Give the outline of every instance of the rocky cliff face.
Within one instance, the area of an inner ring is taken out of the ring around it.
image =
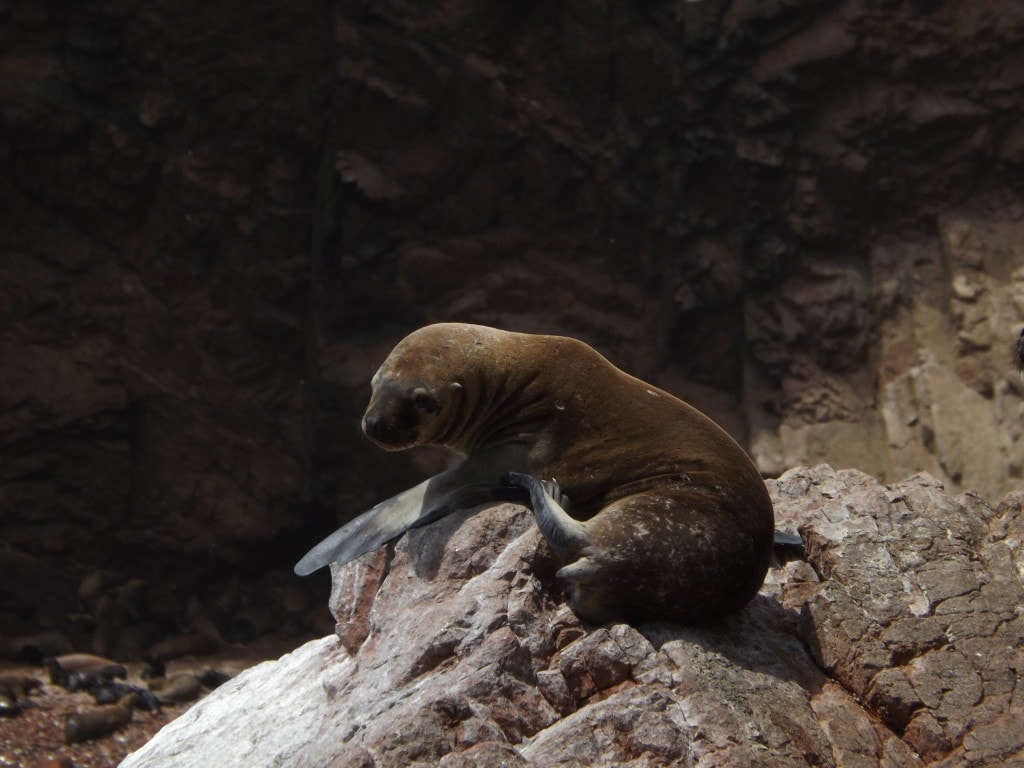
[[[286,566],[332,524],[410,482],[435,460],[384,462],[361,443],[356,427],[372,372],[396,338],[427,320],[458,319],[581,336],[625,368],[691,399],[741,439],[767,474],[823,459],[895,480],[924,468],[954,488],[972,487],[993,498],[1021,484],[1024,399],[1007,351],[1024,317],[1024,95],[1024,8],[1001,1],[788,0],[518,5],[461,0],[442,7],[315,0],[147,4],[131,0],[44,4],[11,0],[0,4],[0,121],[2,226],[0,230],[0,474],[5,633],[63,625],[84,574],[100,567],[114,586],[140,575],[175,574],[183,605],[212,580]]]
[[[995,508],[974,494],[950,496],[927,474],[885,486],[865,474],[822,467],[794,469],[770,484],[782,526],[802,531],[808,557],[773,570],[759,597],[735,617],[699,628],[665,624],[582,626],[568,609],[553,578],[553,558],[526,509],[509,505],[452,515],[335,571],[332,606],[339,632],[249,671],[209,696],[122,763],[122,768],[271,765],[344,767],[621,765],[640,766],[857,766],[977,768],[1024,762],[1024,713],[1019,676],[1024,653],[1021,579],[1024,493],[1013,493]]]
[[[304,319],[309,287],[309,242],[314,216],[313,190],[321,149],[324,89],[330,74],[330,32],[322,25],[327,9],[312,3],[163,5],[123,2],[34,4],[3,3],[0,87],[4,157],[0,284],[0,469],[4,580],[0,634],[27,634],[43,625],[74,634],[77,644],[106,645],[92,633],[119,636],[129,626],[150,643],[187,622],[199,601],[208,612],[229,587],[230,570],[248,586],[291,557],[286,534],[295,528],[309,500],[309,457],[303,389],[306,376]],[[107,594],[142,577],[148,594],[109,616],[80,594],[99,580]]]
[[[376,301],[336,307],[328,325],[343,328],[338,355],[361,365],[366,344],[349,326],[457,318],[582,336],[632,372],[664,384],[713,414],[748,445],[763,471],[773,474],[820,457],[896,479],[924,468],[952,484],[996,496],[1020,484],[1024,454],[1020,445],[1021,389],[1008,353],[1024,315],[1024,207],[1019,180],[1024,112],[1016,93],[1024,78],[1024,11],[993,3],[701,2],[630,5],[587,3],[506,13],[464,2],[435,17],[405,8],[348,10],[337,21],[341,53],[339,92],[354,117],[334,124],[336,229],[324,235],[340,287],[351,280],[370,289]]]

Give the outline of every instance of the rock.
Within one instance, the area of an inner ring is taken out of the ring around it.
[[[228,764],[289,762],[302,745],[296,736],[316,727],[326,714],[330,702],[329,685],[353,663],[340,647],[336,636],[330,636],[307,644],[274,662],[265,662],[250,668],[224,684],[161,731],[164,747],[153,740],[123,761],[121,765],[155,765],[166,759],[177,765],[198,765],[204,760],[226,759]],[[192,738],[192,727],[198,724],[202,732],[196,735],[203,746],[195,752],[186,741],[179,741],[171,758],[162,750],[170,748],[176,732],[180,738]],[[236,737],[243,732],[251,737],[248,745],[236,743]],[[239,723],[245,723],[245,728],[240,731]]]
[[[1021,558],[1024,493],[1012,493],[994,508],[974,494],[947,497],[935,479],[923,474],[889,486],[840,473],[843,483],[835,497],[819,509],[828,526],[805,521],[816,570],[829,576],[803,608],[804,636],[818,661],[828,674],[857,696],[926,761],[948,760],[952,764],[973,765],[966,736],[1006,717],[1013,719],[1020,713],[1015,698],[1017,666],[1024,650],[1024,620],[1016,608],[1024,597],[1017,569]],[[1002,746],[1002,759],[1024,758],[1024,735]],[[829,470],[800,470],[810,481],[837,476]]]
[[[864,473],[821,466],[794,469],[770,483],[780,528],[801,531],[808,557],[773,570],[760,594],[745,610],[725,620],[698,627],[667,624],[584,626],[568,611],[553,575],[555,565],[527,510],[510,504],[455,514],[403,536],[397,543],[334,571],[334,607],[346,644],[335,635],[316,641],[228,681],[123,762],[123,768],[269,762],[355,766],[620,764],[669,765],[997,766],[1024,759],[1016,676],[1024,650],[1020,613],[1024,590],[1016,574],[1023,560],[1024,492],[1009,495],[995,508],[974,494],[947,495],[936,479],[923,474],[886,486]],[[349,633],[355,604],[364,629]]]
[[[65,626],[82,574],[101,569],[119,571],[122,578],[172,574],[185,597],[198,581],[207,592],[243,559],[266,566],[252,551],[298,527],[283,510],[306,503],[308,456],[302,434],[302,343],[308,266],[299,243],[309,235],[309,216],[298,198],[314,187],[322,117],[297,105],[308,99],[321,103],[308,66],[328,53],[331,33],[320,12],[285,8],[275,21],[244,21],[214,12],[147,16],[130,3],[108,3],[75,22],[17,1],[2,12],[25,47],[0,60],[0,107],[5,115],[0,144],[23,149],[3,156],[19,167],[0,182],[5,221],[0,238],[5,258],[0,283],[0,355],[5,360],[0,392],[0,449],[5,510],[2,538],[31,568],[0,551],[4,601],[34,623],[20,635]],[[269,81],[251,69],[266,53],[266,35],[279,41],[303,39],[300,65],[291,52],[286,101],[273,108],[249,88],[258,79],[264,95]],[[193,32],[215,29],[219,97],[199,95]],[[268,120],[263,138],[226,128],[237,110],[257,103]],[[191,131],[199,101],[235,102],[212,123]],[[228,307],[251,293],[255,301],[245,319]],[[99,646],[76,642],[75,647],[118,654],[105,636]],[[288,371],[269,362],[290,347]],[[215,262],[237,266],[211,281]],[[166,154],[158,148],[169,140],[179,147]],[[253,258],[265,246],[273,259]],[[185,281],[172,287],[172,272]]]
[[[70,653],[72,649],[70,639],[62,632],[45,632],[29,636],[10,636],[0,637],[0,658],[34,664],[39,664],[47,657]]]

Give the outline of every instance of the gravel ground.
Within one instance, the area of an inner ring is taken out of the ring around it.
[[[142,746],[164,725],[177,717],[189,708],[190,704],[166,705],[156,712],[134,710],[132,722],[109,736],[78,744],[65,744],[65,719],[72,714],[98,707],[86,692],[70,692],[49,682],[45,671],[39,667],[10,666],[0,667],[0,671],[15,670],[34,675],[45,684],[29,696],[32,706],[24,708],[20,716],[0,719],[0,768],[113,768],[128,754]],[[244,648],[237,648],[214,656],[168,662],[167,676],[184,672],[199,672],[210,667],[233,675],[263,660],[276,658],[301,644],[306,640],[293,638],[264,639]],[[145,682],[139,679],[142,664],[126,664],[129,674],[127,682],[145,687]]]
[[[104,738],[77,744],[66,744],[64,736],[66,716],[97,707],[89,695],[80,692],[70,693],[58,686],[48,684],[30,696],[35,707],[27,708],[17,717],[0,719],[0,767],[39,768],[54,766],[75,766],[79,768],[104,768],[117,765],[130,752],[140,747],[162,727],[187,709],[188,705],[164,706],[160,712],[134,711],[132,723]],[[34,670],[26,670],[37,674],[40,679],[45,679]]]

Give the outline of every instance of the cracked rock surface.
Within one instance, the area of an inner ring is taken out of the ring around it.
[[[951,497],[927,474],[887,486],[859,471],[837,471],[825,465],[793,470],[770,482],[780,528],[802,532],[808,557],[772,570],[760,595],[737,616],[692,628],[663,623],[584,626],[569,611],[553,577],[556,564],[526,510],[511,504],[452,515],[334,572],[331,606],[340,631],[239,676],[170,725],[122,764],[126,768],[211,765],[424,766],[530,765],[859,766],[992,766],[1024,762],[1024,619],[1020,616],[1024,493],[1011,493],[997,507],[972,494]]]
[[[885,487],[853,471],[836,473],[822,467],[788,473],[776,488],[794,495],[778,504],[786,512],[811,501],[817,509],[799,511],[797,518],[807,535],[811,563],[823,579],[802,609],[802,634],[820,666],[927,761],[947,765],[1000,765],[1011,755],[1024,760],[1024,692],[1019,675],[1024,667],[1024,632],[1021,537],[1024,532],[1024,492],[1011,493],[995,508],[970,492],[953,498],[942,493],[941,485],[925,474]]]

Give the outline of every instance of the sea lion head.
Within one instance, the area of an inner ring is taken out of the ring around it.
[[[467,351],[477,345],[472,326],[438,324],[417,330],[397,345],[371,380],[372,395],[362,421],[363,432],[374,443],[385,450],[396,451],[428,444],[447,444],[459,436],[452,431],[464,393],[463,381],[467,373]]]
[[[446,423],[443,413],[448,409],[452,393],[462,385],[452,381],[448,386],[437,386],[418,375],[410,380],[387,378],[374,385],[370,403],[362,420],[362,430],[371,441],[385,450],[396,451],[436,442]]]

